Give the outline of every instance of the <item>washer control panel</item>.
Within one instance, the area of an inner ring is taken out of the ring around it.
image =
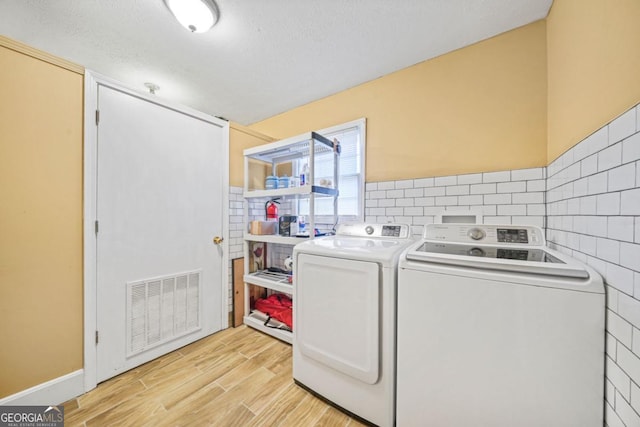
[[[528,244],[528,230],[524,229],[514,229],[498,228],[497,231],[497,236],[498,242],[505,243],[515,243]]]
[[[410,238],[410,230],[408,224],[399,224],[394,223],[390,224],[340,224],[335,235],[370,237],[376,237],[402,239],[406,239]]]
[[[428,240],[461,243],[506,244],[510,244],[522,246],[545,246],[545,241],[544,234],[540,228],[536,226],[504,225],[474,224],[428,224],[425,228],[423,237]]]
[[[401,225],[383,225],[382,228],[381,235],[384,237],[401,237],[401,234],[403,230]]]

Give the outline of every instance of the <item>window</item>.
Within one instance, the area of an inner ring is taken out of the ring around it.
[[[341,222],[358,221],[364,221],[364,184],[366,119],[361,119],[317,131],[320,134],[331,140],[335,138],[341,143],[341,153],[339,163],[339,182],[338,213]],[[333,179],[333,167],[332,154],[317,155],[315,159],[315,180],[324,179]],[[315,203],[318,223],[328,223],[332,221],[333,215],[333,198],[317,197]],[[309,215],[309,200],[300,200],[299,211],[301,215]]]

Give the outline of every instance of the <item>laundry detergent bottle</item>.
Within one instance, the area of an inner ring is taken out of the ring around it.
[[[300,186],[303,186],[311,184],[308,182],[309,176],[309,167],[307,163],[305,163],[302,168],[300,175]]]

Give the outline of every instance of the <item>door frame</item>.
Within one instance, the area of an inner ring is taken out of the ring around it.
[[[220,277],[222,285],[221,312],[221,329],[228,328],[228,310],[229,292],[228,288],[229,240],[229,226],[227,218],[229,217],[229,122],[172,102],[160,99],[153,95],[129,89],[121,83],[86,69],[84,91],[85,100],[84,111],[84,132],[83,223],[83,251],[84,277],[83,281],[84,301],[84,313],[83,317],[84,327],[83,337],[84,359],[84,392],[89,391],[97,386],[97,351],[95,341],[95,336],[97,325],[97,242],[95,230],[97,185],[97,139],[96,112],[98,105],[98,87],[104,86],[175,111],[197,118],[221,127],[223,131],[222,152],[222,235],[224,239],[221,246],[222,256]]]

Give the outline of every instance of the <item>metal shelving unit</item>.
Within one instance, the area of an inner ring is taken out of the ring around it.
[[[290,276],[286,274],[271,272],[267,270],[261,270],[256,272],[244,275],[244,279],[245,283],[259,286],[265,288],[271,289],[275,291],[290,294],[292,294],[293,288],[291,283],[289,280]]]
[[[289,188],[266,190],[253,190],[245,191],[242,197],[249,198],[267,198],[293,196],[310,196],[314,194],[332,196],[336,196],[338,193],[337,189],[313,185],[307,185],[309,186],[304,186]]]
[[[338,195],[339,168],[338,164],[340,149],[338,142],[334,142],[315,132],[309,132],[298,136],[244,150],[244,225],[249,226],[249,200],[267,199],[278,197],[284,200],[291,200],[294,205],[303,197],[309,200],[308,230],[313,231],[316,227],[315,202],[317,197],[331,197],[335,202]],[[293,295],[293,289],[288,275],[263,271],[249,272],[249,242],[263,242],[267,244],[293,245],[315,237],[312,231],[309,237],[288,237],[277,235],[254,235],[244,232],[245,273],[244,277],[245,287],[245,310],[244,323],[252,327],[286,342],[292,343],[292,332],[282,329],[277,329],[266,326],[260,316],[251,314],[249,286],[257,286],[273,291]],[[298,162],[306,162],[309,168],[308,185],[278,189],[249,188],[250,178],[249,162],[253,160],[262,163],[272,175],[277,175],[278,166],[287,163],[294,165]],[[316,155],[333,154],[333,187],[315,185],[315,167]],[[337,203],[334,204],[333,216],[337,219]]]
[[[295,245],[301,242],[305,241],[309,239],[309,237],[290,237],[275,235],[254,235],[246,233],[244,236],[244,240],[249,241],[271,243],[289,245]]]

